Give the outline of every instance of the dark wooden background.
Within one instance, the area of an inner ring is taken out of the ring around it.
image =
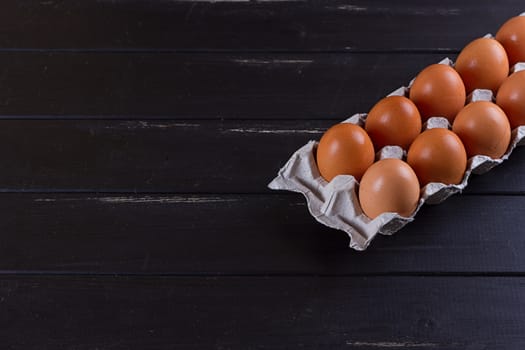
[[[328,126],[356,112],[365,112],[381,97],[405,83],[422,68],[446,56],[453,58],[468,41],[496,30],[506,19],[525,10],[523,0],[417,1],[285,1],[166,1],[4,0],[0,12],[0,347],[8,349],[404,349],[525,349],[525,149],[517,149],[508,162],[484,176],[474,177],[467,191],[438,206],[423,208],[415,221],[392,237],[378,237],[365,253],[349,250],[346,234],[323,227],[310,216],[301,195],[269,191],[266,186],[293,151],[311,139],[318,139]]]

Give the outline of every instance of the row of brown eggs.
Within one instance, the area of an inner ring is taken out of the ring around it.
[[[427,67],[418,74],[409,89],[409,96],[390,96],[381,100],[369,111],[364,128],[350,123],[340,123],[327,130],[320,140],[317,150],[317,164],[321,176],[328,181],[341,174],[351,175],[360,182],[358,195],[362,210],[371,219],[385,212],[395,212],[406,217],[413,213],[419,202],[420,188],[431,182],[457,184],[462,181],[467,167],[467,159],[478,154],[496,158],[503,156],[509,146],[512,128],[525,124],[525,70],[509,75],[509,68],[517,62],[525,62],[525,16],[513,17],[501,27],[495,38],[479,38],[467,45],[459,54],[454,68],[443,64],[434,64]],[[398,159],[384,159],[375,162],[375,152],[388,145],[398,146],[407,151],[406,161]],[[482,100],[465,105],[466,95],[477,89],[491,90],[496,97],[496,103]],[[446,117],[453,129],[433,128],[422,131],[422,124],[434,116]]]

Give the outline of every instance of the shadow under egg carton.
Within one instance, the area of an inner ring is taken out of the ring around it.
[[[396,213],[384,213],[373,219],[368,218],[361,209],[357,194],[359,183],[350,175],[338,175],[328,183],[319,173],[316,162],[317,141],[310,141],[294,153],[287,162],[279,171],[277,177],[267,186],[272,190],[285,190],[302,193],[306,199],[309,212],[319,222],[329,227],[341,230],[347,233],[350,239],[350,247],[356,250],[365,250],[377,234],[392,235],[414,219],[423,204],[439,204],[452,195],[462,191],[467,185],[471,174],[484,174],[507,159],[516,147],[525,144],[525,125],[512,130],[511,141],[506,153],[499,159],[493,159],[489,157],[480,155],[472,157],[468,160],[467,169],[461,183],[456,185],[448,185],[441,183],[429,183],[422,189],[418,206],[410,217],[403,217]],[[376,154],[377,159],[390,158],[406,159],[406,152],[396,146],[386,146]],[[483,100],[493,101],[492,91],[487,90],[475,90],[468,98],[468,102]],[[442,127],[451,128],[446,118],[434,117],[429,119],[423,129]],[[356,114],[341,122],[364,126],[368,114]],[[409,87],[401,87],[388,95],[408,96]],[[518,63],[513,68],[513,72],[525,69],[525,63]],[[453,62],[446,58],[438,63],[453,66]]]

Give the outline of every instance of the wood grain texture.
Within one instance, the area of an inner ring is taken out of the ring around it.
[[[475,38],[496,30],[505,20],[523,11],[522,2],[517,0],[499,1],[496,7],[492,0],[455,2],[451,0],[424,2],[411,0],[394,3],[384,0],[371,2],[366,0],[304,1],[237,1],[233,0],[167,1],[106,1],[88,2],[80,0],[68,1],[25,1],[7,0],[2,2],[0,47],[11,49],[180,50],[325,50],[335,51],[381,50],[458,50]]]
[[[246,349],[371,349],[521,349],[525,344],[525,280],[521,278],[453,278],[436,277],[388,278],[314,278],[296,277],[258,278],[242,277],[197,278],[33,277],[1,277],[0,282],[0,320],[3,345],[10,349]]]
[[[388,1],[201,0],[109,1],[3,0],[0,15],[0,336],[3,349],[119,350],[124,349],[469,349],[525,349],[525,216],[521,215],[525,202],[525,152],[519,148],[509,161],[485,175],[474,177],[465,195],[454,196],[442,205],[422,208],[415,221],[391,237],[378,237],[366,252],[351,251],[346,234],[320,225],[310,215],[301,195],[267,191],[266,186],[291,153],[310,139],[318,139],[326,128],[356,112],[365,112],[383,96],[407,82],[423,67],[455,54],[472,39],[496,30],[502,22],[524,10],[522,1],[429,1],[405,0],[394,4]]]
[[[160,273],[186,275],[256,274],[260,275],[305,274],[309,275],[384,274],[426,274],[445,273],[468,274],[525,273],[525,237],[522,230],[525,220],[522,214],[525,198],[520,196],[454,196],[442,205],[424,207],[413,222],[391,237],[378,237],[366,252],[356,252],[347,247],[349,242],[345,233],[328,228],[316,222],[309,214],[302,197],[298,195],[216,195],[186,196],[182,195],[10,194],[0,194],[0,210],[3,214],[0,224],[0,255],[3,259],[0,272],[137,274]]]
[[[82,118],[143,118],[192,119],[340,119],[358,112],[366,112],[381,98],[406,83],[426,65],[440,61],[444,54],[312,54],[208,54],[76,53],[2,52],[0,56],[0,117]]]
[[[0,120],[0,170],[0,191],[78,192],[207,193],[219,194],[236,193],[268,193],[267,185],[294,151],[310,140],[318,140],[324,131],[337,121],[329,120],[292,121],[284,120],[270,121],[138,120],[116,121],[90,120]],[[466,192],[473,194],[525,194],[525,181],[522,175],[525,171],[525,149],[518,148],[507,162],[482,176],[473,176]]]

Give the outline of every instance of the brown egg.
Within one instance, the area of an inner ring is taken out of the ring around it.
[[[410,89],[409,96],[411,100],[415,103],[424,121],[433,116],[438,116],[445,117],[452,123],[456,115],[465,104],[466,96],[465,87],[460,76],[452,67],[442,64],[434,64],[427,67],[420,72],[415,79]]]
[[[525,71],[520,71],[510,75],[503,83],[498,91],[496,98],[496,103],[502,108],[510,122],[511,130],[521,125],[525,125]]]
[[[467,161],[467,157],[465,149],[461,141],[457,135],[448,129],[440,128],[435,128],[424,131],[416,138],[409,149],[407,156],[407,162],[415,172],[421,185],[424,186],[431,182],[438,182],[446,184],[459,184],[462,180],[466,169]]]
[[[496,39],[503,45],[507,53],[511,67],[518,62],[525,62],[525,16],[518,16],[510,19],[501,26],[496,35]]]
[[[359,126],[349,123],[341,123],[333,126],[325,132],[321,139],[317,148],[317,160],[318,168],[322,177],[330,182],[335,176],[343,174],[352,175],[359,181],[366,170],[374,161],[375,155],[373,145],[367,133]]]
[[[385,212],[394,212],[406,217],[410,216],[415,210],[418,204],[420,192],[420,186],[416,175],[410,166],[402,160],[396,159],[383,159],[373,164],[364,174],[359,187],[359,199],[363,212],[372,219]]]
[[[460,53],[456,61],[455,67],[464,82],[467,94],[471,92],[475,89],[490,89],[495,94],[501,84],[509,74],[509,62],[504,47],[497,41],[490,38],[479,38],[468,44]]]
[[[452,130],[457,134],[463,143],[468,157],[479,155],[485,155],[494,158],[500,158],[506,151],[510,142],[511,136],[511,131],[509,122],[503,110],[494,103],[486,101],[477,101],[469,104],[462,109],[458,114],[454,122]]]
[[[365,128],[373,142],[377,152],[383,147],[387,145],[395,145],[407,149],[421,131],[422,124],[420,115],[414,103],[406,97],[400,96],[390,96],[379,101],[369,112],[366,121]]]

